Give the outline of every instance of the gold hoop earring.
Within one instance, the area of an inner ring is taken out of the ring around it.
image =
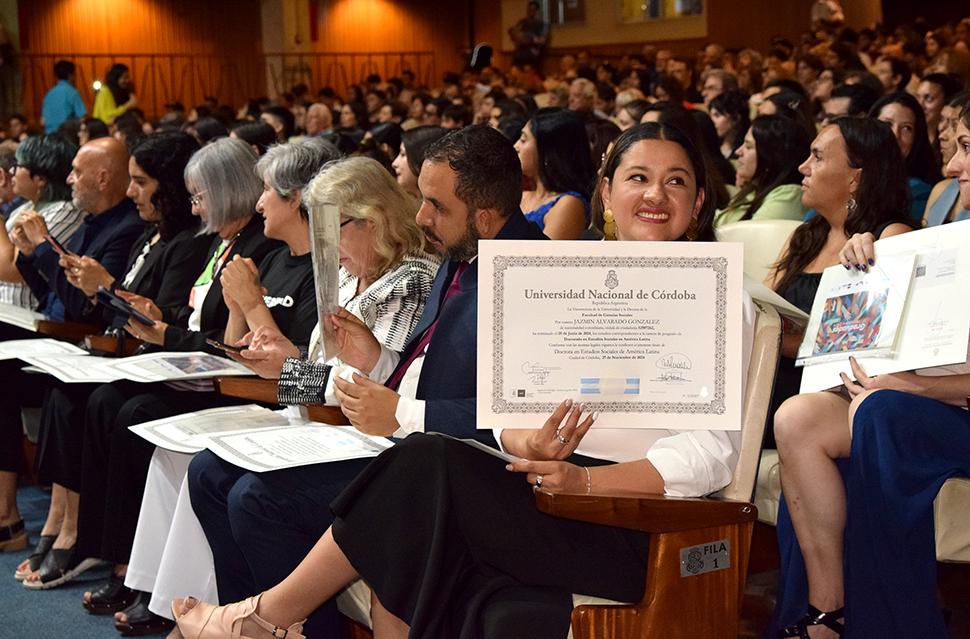
[[[692,218],[690,223],[686,231],[685,235],[688,241],[694,241],[698,239],[699,235],[699,226],[696,218]]]
[[[603,213],[603,218],[604,222],[603,227],[604,238],[607,240],[616,240],[616,227],[614,215],[611,209],[606,209]]]

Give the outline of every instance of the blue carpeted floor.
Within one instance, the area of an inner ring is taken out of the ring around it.
[[[82,575],[76,581],[53,590],[35,591],[24,588],[13,576],[16,567],[29,553],[38,536],[49,506],[49,494],[35,487],[21,487],[18,493],[18,505],[25,520],[30,537],[30,547],[22,551],[0,553],[0,639],[28,638],[103,639],[119,637],[111,616],[96,616],[88,614],[81,606],[82,593],[107,576],[107,569],[92,570]]]

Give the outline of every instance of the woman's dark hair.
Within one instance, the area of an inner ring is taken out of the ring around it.
[[[674,102],[680,104],[685,100],[686,95],[684,89],[678,80],[667,74],[661,74],[654,85],[653,95],[656,97],[657,88],[663,90],[667,95],[666,101]]]
[[[81,124],[81,120],[77,118],[69,118],[60,125],[56,131],[56,133],[64,137],[77,147],[80,144],[78,134]]]
[[[712,200],[716,208],[724,208],[729,204],[730,196],[716,158],[706,148],[697,122],[688,110],[678,103],[662,101],[652,104],[646,112],[659,112],[658,122],[678,129],[694,140],[705,164],[705,172],[711,187],[705,191],[707,199]],[[723,158],[718,151],[717,156]]]
[[[122,135],[129,152],[145,137],[142,127],[142,122],[135,111],[130,109],[117,117],[114,122],[115,132]]]
[[[228,136],[229,132],[223,123],[216,119],[211,117],[197,119],[194,123],[185,124],[184,130],[197,139],[200,144],[204,145],[219,138]]]
[[[603,118],[596,118],[585,123],[585,126],[589,140],[591,165],[594,173],[602,162],[609,145],[622,133],[621,129],[611,120]]]
[[[702,150],[691,135],[676,126],[660,122],[650,122],[632,127],[620,135],[607,157],[597,178],[597,183],[592,202],[594,224],[601,232],[603,225],[603,207],[601,194],[604,178],[612,181],[615,173],[625,154],[637,143],[644,140],[658,140],[676,143],[684,149],[692,165],[697,186],[704,189],[705,197],[697,218],[698,234],[697,241],[715,241],[713,222],[716,205],[709,195],[713,187]]]
[[[538,168],[538,179],[548,191],[560,193],[574,191],[588,196],[592,188],[594,171],[590,156],[589,140],[585,126],[581,118],[573,112],[566,109],[553,107],[540,109],[534,112],[529,122],[532,134],[536,141]]]
[[[649,101],[641,99],[636,99],[625,104],[622,108],[628,112],[633,120],[638,123],[650,105]]]
[[[728,136],[731,147],[736,150],[741,144],[750,124],[750,113],[747,94],[739,90],[729,90],[712,99],[710,106],[710,111],[717,110],[729,118],[735,124]]]
[[[415,177],[419,176],[423,163],[426,149],[433,143],[446,135],[449,131],[439,126],[419,126],[403,132],[401,138],[410,170]]]
[[[354,114],[357,122],[355,127],[358,129],[365,129],[369,123],[367,110],[365,104],[362,102],[349,102],[343,105],[349,107]],[[338,118],[338,125],[339,123],[339,116]]]
[[[925,116],[924,112],[916,99],[906,92],[895,92],[882,97],[873,105],[868,114],[870,118],[878,120],[881,110],[891,104],[898,104],[912,112],[914,117],[913,145],[908,155],[904,158],[907,176],[917,178],[929,184],[934,184],[940,176],[940,158],[933,148],[929,141]]]
[[[183,230],[199,228],[200,220],[191,211],[190,195],[186,187],[184,176],[184,170],[190,158],[200,147],[199,143],[190,135],[180,132],[170,132],[151,135],[140,141],[132,151],[132,157],[138,166],[151,178],[158,181],[158,186],[150,201],[160,215],[158,225],[161,239],[169,240]]]
[[[245,142],[258,149],[258,155],[261,156],[265,153],[269,146],[276,143],[277,139],[275,130],[268,124],[262,121],[254,122],[245,122],[236,126],[232,130],[236,137]]]
[[[105,78],[105,85],[111,92],[115,102],[119,106],[127,102],[130,98],[130,89],[125,89],[119,86],[119,81],[122,75],[130,71],[126,65],[118,63],[113,65],[109,70]]]
[[[905,166],[898,144],[887,124],[871,118],[839,117],[831,124],[839,128],[847,152],[848,164],[851,168],[862,169],[858,186],[853,198],[858,205],[848,213],[843,229],[846,239],[857,233],[875,233],[888,224],[897,222],[909,225],[910,198],[907,186]],[[775,285],[775,290],[782,294],[816,257],[825,245],[831,227],[823,215],[817,215],[794,231],[786,251],[773,266],[774,271],[783,275]]]
[[[110,136],[110,132],[106,123],[99,119],[95,118],[88,118],[84,120],[84,125],[87,130],[89,141],[94,139],[106,137]]]
[[[944,93],[944,102],[948,100],[962,89],[962,82],[958,75],[954,74],[937,72],[925,75],[919,80],[922,82],[927,82],[938,85]]]
[[[17,164],[27,169],[31,176],[43,177],[46,183],[39,197],[39,202],[65,201],[71,199],[71,189],[66,180],[72,169],[72,162],[78,149],[68,138],[55,134],[29,137],[17,147],[15,154]]]
[[[757,211],[767,195],[777,187],[787,184],[797,184],[801,182],[802,176],[797,167],[809,156],[811,142],[804,128],[797,122],[786,116],[778,114],[758,117],[752,122],[751,129],[756,147],[757,160],[754,174],[748,183],[743,186],[731,201],[730,207],[746,207],[745,213],[739,220],[750,220]],[[747,205],[744,200],[753,195],[751,202]]]
[[[500,113],[500,118],[503,117],[514,114],[518,114],[525,115],[525,108],[518,102],[507,99],[496,100],[494,107],[499,109]]]
[[[527,122],[526,116],[518,113],[502,116],[499,120],[497,129],[510,141],[514,143],[520,136],[522,130]]]
[[[804,130],[807,137],[813,137],[816,130],[813,118],[810,100],[799,93],[783,90],[770,96],[765,100],[775,105],[776,114],[786,116],[799,124]]]
[[[720,142],[713,122],[708,114],[698,109],[692,109],[689,113],[693,118],[698,135],[698,140],[704,149],[713,169],[717,171],[723,184],[734,184],[736,176],[736,171],[733,164],[720,153]]]

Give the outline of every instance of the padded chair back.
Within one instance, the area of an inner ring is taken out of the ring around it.
[[[741,447],[732,482],[715,495],[721,498],[742,501],[752,501],[758,471],[759,461],[780,352],[781,320],[774,307],[755,301],[757,312],[751,356],[748,368],[742,414]]]
[[[777,259],[782,248],[792,233],[803,222],[787,220],[749,220],[723,225],[716,230],[718,241],[739,242],[744,245],[744,272],[759,282],[763,281],[770,270],[771,266]]]

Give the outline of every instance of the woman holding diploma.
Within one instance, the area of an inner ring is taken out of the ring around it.
[[[765,280],[765,284],[801,310],[810,313],[823,270],[839,263],[839,252],[852,234],[869,232],[879,239],[909,231],[905,163],[889,126],[872,119],[841,118],[823,128],[811,145],[810,156],[798,167],[802,174],[802,202],[805,207],[817,209],[818,215],[796,229]],[[792,332],[786,327],[771,412],[775,412],[783,401],[798,394],[801,381],[801,369],[794,367],[794,359],[803,337],[801,332]],[[769,436],[765,447],[773,448],[773,438]],[[860,264],[857,268],[864,271],[870,265]]]
[[[337,520],[298,567],[278,585],[256,597],[218,609],[190,600],[174,602],[180,630],[187,639],[222,636],[232,631],[251,637],[278,636],[287,628],[289,639],[301,637],[302,619],[359,575],[373,587],[375,598],[373,617],[376,637],[469,637],[479,632],[482,597],[510,584],[546,587],[562,601],[558,622],[528,631],[529,637],[563,637],[567,631],[573,591],[631,601],[643,596],[646,540],[642,533],[551,518],[536,511],[532,489],[538,487],[555,492],[665,493],[672,495],[704,495],[729,484],[740,440],[737,432],[641,430],[589,430],[597,416],[566,399],[539,430],[505,430],[499,435],[504,449],[523,460],[505,466],[491,456],[453,440],[415,433],[373,461],[332,505]],[[604,206],[613,212],[619,241],[682,241],[711,234],[713,206],[706,198],[707,177],[698,144],[675,128],[653,123],[634,127],[620,137],[608,157],[597,190]],[[750,345],[752,312],[750,301],[746,304],[746,342]],[[585,456],[572,456],[578,448]]]
[[[855,359],[842,378],[851,400],[829,392],[800,396],[788,401],[775,419],[783,484],[790,521],[779,514],[778,531],[783,560],[783,587],[774,618],[788,624],[806,607],[805,579],[807,574],[807,613],[797,624],[783,630],[781,636],[794,636],[814,625],[812,637],[840,636],[843,617],[846,637],[945,637],[947,633],[936,597],[936,568],[932,502],[946,478],[970,475],[970,419],[965,408],[970,392],[970,373],[927,378],[908,372],[870,377]],[[970,114],[964,114],[957,130],[958,149],[947,167],[947,175],[958,180],[962,205],[970,206]],[[875,264],[874,234],[855,234],[838,256],[846,269]],[[849,460],[838,469],[835,459]]]

